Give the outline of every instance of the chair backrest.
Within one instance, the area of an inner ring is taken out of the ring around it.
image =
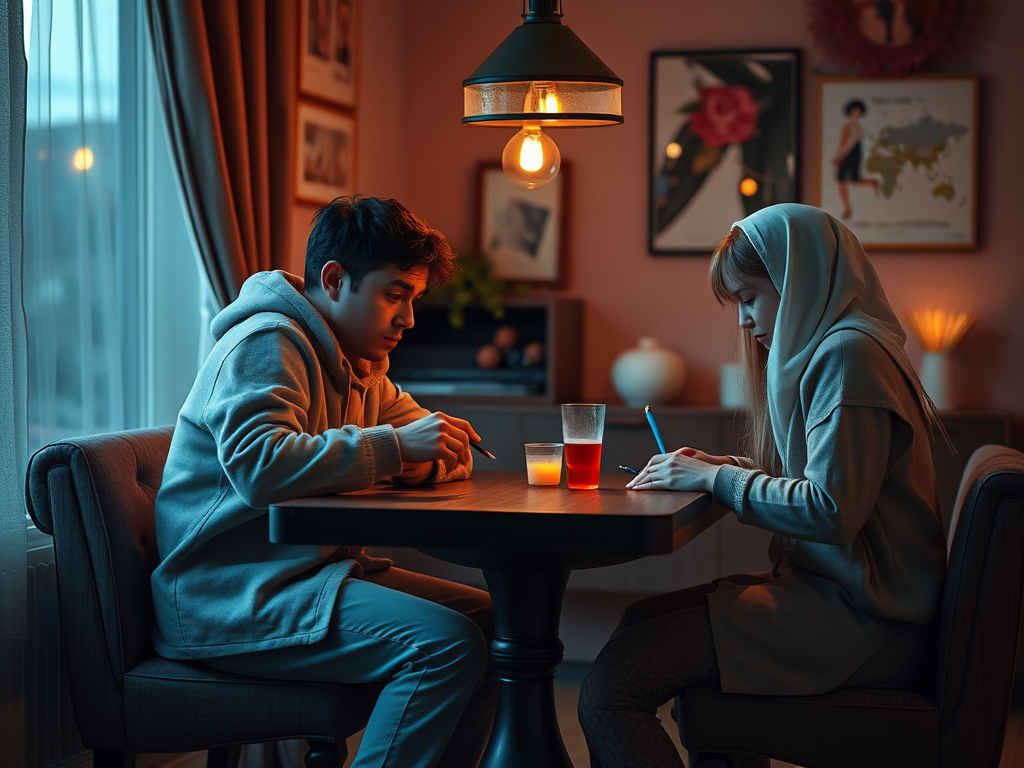
[[[950,528],[947,575],[940,615],[935,696],[940,716],[940,766],[998,766],[1009,711],[1024,600],[1024,454],[1006,447],[989,445],[976,450],[965,468]]]
[[[30,461],[26,481],[29,513],[39,529],[52,535],[57,573],[61,631],[77,721],[85,743],[124,743],[124,674],[154,654],[150,637],[153,615],[150,576],[158,561],[154,529],[154,505],[170,444],[172,427],[159,427],[54,442],[37,452]]]

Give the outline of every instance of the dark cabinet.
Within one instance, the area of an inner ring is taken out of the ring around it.
[[[457,329],[450,324],[448,306],[426,303],[416,309],[416,324],[403,334],[403,341],[390,355],[389,377],[416,398],[434,397],[441,410],[472,403],[553,404],[577,399],[580,391],[580,350],[583,304],[580,299],[563,296],[511,296],[504,299],[504,316],[498,320],[480,305],[465,308],[463,326]],[[489,349],[492,367],[482,368],[477,358],[482,346],[493,344],[499,329],[511,330],[514,341],[508,349]]]

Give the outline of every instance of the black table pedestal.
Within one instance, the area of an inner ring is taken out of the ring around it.
[[[492,660],[500,682],[495,724],[479,768],[573,768],[563,743],[556,717],[553,682],[557,668],[562,661],[564,648],[558,633],[562,602],[569,575],[569,570],[495,570],[484,568],[483,572],[487,582],[495,613],[495,638],[492,644]]]
[[[487,472],[476,474],[469,481],[422,488],[375,488],[367,491],[294,499],[271,505],[269,533],[271,542],[320,545],[358,542],[372,546],[412,547],[442,560],[482,570],[490,588],[496,623],[496,637],[492,645],[493,664],[499,679],[496,720],[481,768],[572,768],[557,725],[554,701],[554,676],[564,654],[559,635],[560,610],[570,571],[607,566],[643,557],[673,552],[726,514],[724,508],[712,507],[710,494],[682,493],[628,493],[622,475],[604,476],[597,491],[578,492],[563,488],[536,489],[527,485],[521,472]]]

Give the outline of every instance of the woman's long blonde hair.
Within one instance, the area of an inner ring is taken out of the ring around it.
[[[782,465],[774,440],[767,400],[767,373],[768,351],[747,332],[740,336],[739,349],[743,372],[743,385],[746,397],[745,417],[739,432],[740,450],[761,469],[772,476],[781,476]],[[740,284],[750,277],[771,279],[767,268],[748,238],[741,229],[735,226],[714,250],[710,264],[710,277],[713,293],[721,305],[737,306],[740,298],[726,286]]]

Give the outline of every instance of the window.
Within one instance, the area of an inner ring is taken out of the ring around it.
[[[29,406],[30,450],[65,437],[173,422],[198,369],[202,343],[200,329],[207,294],[183,214],[173,170],[142,4],[131,0],[37,0],[25,3],[28,52],[28,85],[24,217],[24,299],[29,338]]]

